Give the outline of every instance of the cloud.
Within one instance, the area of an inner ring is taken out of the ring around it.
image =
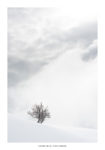
[[[68,17],[65,22],[65,17],[61,18],[55,14],[54,9],[42,8],[9,8],[8,11],[8,72],[9,86],[14,86],[31,77],[43,69],[43,67],[50,63],[53,60],[59,56],[63,53],[74,48],[79,48],[77,49],[83,48],[84,50],[84,54],[81,50],[80,54],[80,58],[84,61],[89,61],[93,59],[97,56],[97,52],[95,47],[91,47],[92,43],[97,39],[97,23],[95,22],[91,22],[83,24],[80,24],[74,27],[71,27],[72,22],[68,22],[68,24],[66,24],[68,19]]]
[[[83,54],[81,58],[85,61],[87,61],[95,59],[97,55],[97,44],[95,40],[88,48],[86,52],[84,53]]]
[[[90,45],[96,38],[97,40],[97,23],[95,22],[89,22],[91,23],[86,23],[73,28],[67,31],[66,32],[62,37],[61,35],[61,40],[70,44],[72,43],[73,45],[77,44],[75,45],[80,44],[82,46],[86,47]]]
[[[9,81],[8,81],[10,86],[12,86],[18,83],[18,82],[22,82],[21,81],[26,79],[31,76],[35,73],[39,71],[47,62],[43,61],[45,62],[36,61],[35,63],[35,59],[33,62],[28,62],[30,61],[22,59],[15,57],[17,58],[13,57],[14,58],[10,57],[9,60],[9,64],[8,64],[10,69],[8,73],[8,77]]]

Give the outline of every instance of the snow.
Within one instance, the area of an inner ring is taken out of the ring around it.
[[[52,143],[59,142],[95,142],[97,141],[96,137],[97,133],[96,129],[82,128],[68,127],[70,128],[59,128],[49,125],[43,124],[39,124],[32,120],[31,120],[27,117],[22,118],[22,117],[11,114],[9,114],[8,117],[8,142],[54,142]]]

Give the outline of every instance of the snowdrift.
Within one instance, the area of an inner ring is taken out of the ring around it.
[[[23,119],[19,117],[16,117],[16,115],[9,115],[8,118],[8,142],[54,142],[52,143],[59,142],[95,142],[97,141],[96,137],[96,129],[81,128],[77,128],[73,127],[63,129],[51,126],[44,124],[39,124],[34,122],[34,121],[23,118],[25,119]]]

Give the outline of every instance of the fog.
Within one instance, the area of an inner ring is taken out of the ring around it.
[[[14,87],[9,89],[9,93],[12,104],[14,103],[14,105],[12,111],[15,113],[21,113],[25,115],[26,115],[27,111],[30,110],[33,104],[39,104],[41,101],[46,107],[47,105],[51,114],[51,118],[47,122],[54,125],[61,126],[76,126],[92,128],[96,128],[97,124],[97,78],[96,74],[97,72],[96,59],[91,62],[85,63],[80,59],[79,50],[75,49],[75,50],[70,51],[63,54],[56,60],[54,61],[50,64],[45,67],[41,72],[30,79],[24,82],[24,81],[16,87],[14,89]],[[11,105],[10,107],[9,105],[10,109],[11,111]]]

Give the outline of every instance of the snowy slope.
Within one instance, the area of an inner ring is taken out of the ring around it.
[[[96,142],[96,131],[95,129],[81,128],[74,128],[72,127],[68,129],[63,129],[50,126],[43,124],[39,124],[34,122],[34,121],[27,119],[23,119],[20,117],[15,116],[17,115],[9,115],[8,118],[8,142]]]

